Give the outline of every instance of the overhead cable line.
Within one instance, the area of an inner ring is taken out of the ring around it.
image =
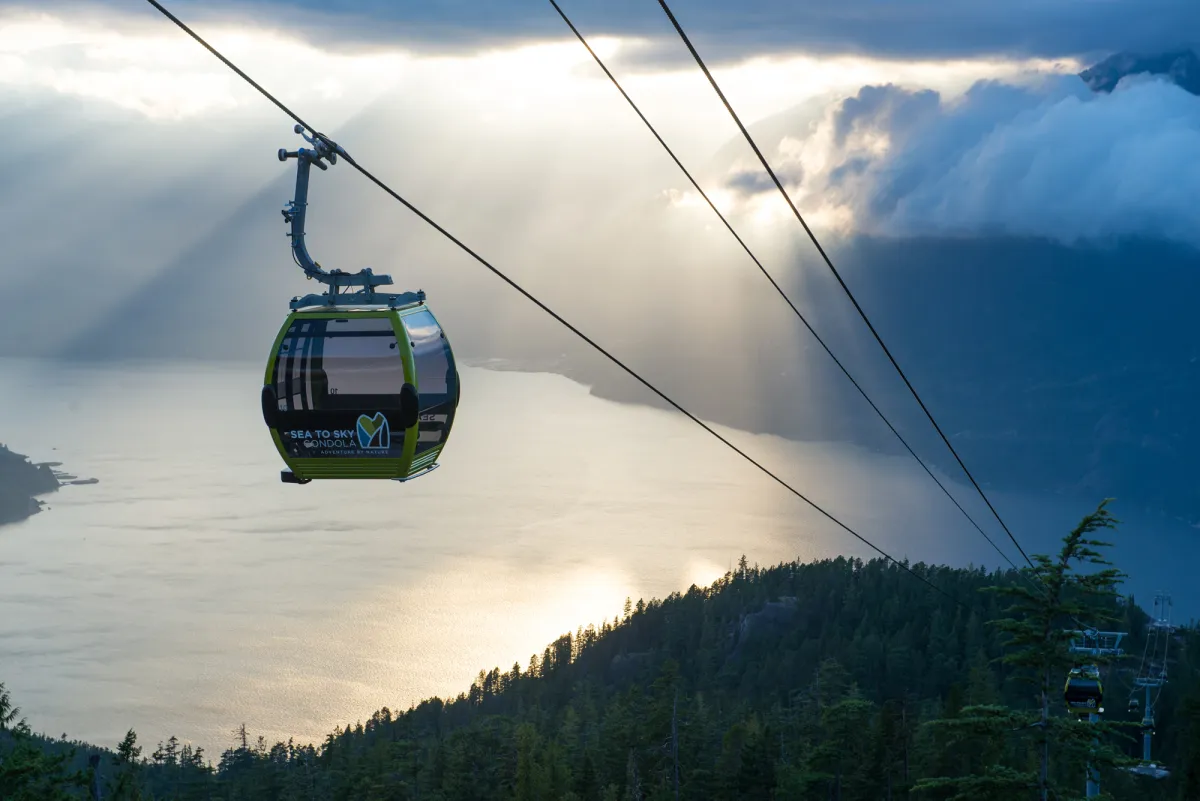
[[[798,498],[842,529],[903,570],[935,591],[962,607],[962,601],[887,553],[799,491],[664,393],[517,283],[355,161],[344,149],[338,149],[339,155],[372,182],[490,271],[652,392]],[[298,124],[320,139],[329,140],[248,76],[169,11],[157,0],[146,0],[150,4],[234,71]]]
[[[970,481],[1010,539],[1029,565],[1033,567],[1033,563],[971,473],[882,339],[794,203],[785,188],[723,93],[700,55],[665,1],[658,0],[675,29],[691,53],[743,135],[811,240],[824,261],[919,405]]]
[[[936,476],[888,419],[813,327],[721,212],[643,113],[555,0],[548,0],[551,4],[648,129],[758,268],[828,355],[893,434],[971,524],[1010,566],[1016,569],[1015,564],[972,517]]]

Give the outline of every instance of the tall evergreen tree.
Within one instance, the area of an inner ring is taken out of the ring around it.
[[[143,798],[139,772],[139,768],[142,764],[141,756],[142,748],[137,745],[137,737],[134,729],[129,729],[112,759],[116,770],[115,776],[109,789],[111,801],[139,801]]]
[[[1026,797],[1034,787],[1040,799],[1073,797],[1076,793],[1058,777],[1068,773],[1077,787],[1085,774],[1051,770],[1051,743],[1063,752],[1064,761],[1073,766],[1089,763],[1098,768],[1126,763],[1124,756],[1104,740],[1095,746],[1092,739],[1119,733],[1120,725],[1100,722],[1084,726],[1074,719],[1050,716],[1053,682],[1064,678],[1077,663],[1069,646],[1083,626],[1101,626],[1119,619],[1117,589],[1125,576],[1107,561],[1100,550],[1112,544],[1091,537],[1096,531],[1115,528],[1118,522],[1107,510],[1108,499],[1063,538],[1063,544],[1056,556],[1034,555],[1034,566],[1020,572],[1029,581],[982,588],[1010,600],[1004,617],[992,623],[1006,638],[1006,651],[998,661],[1016,668],[1023,679],[1034,683],[1038,691],[1038,710],[1030,712],[993,704],[974,704],[928,724],[947,747],[965,758],[961,774],[919,780],[915,789],[956,801],[1003,801]],[[1006,744],[1013,732],[1032,732],[1037,744],[1037,765],[1010,758],[1015,755]],[[1095,657],[1095,662],[1107,662],[1107,657]]]

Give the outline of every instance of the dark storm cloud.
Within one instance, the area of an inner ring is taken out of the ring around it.
[[[1200,4],[1192,0],[1112,0],[1100,3],[1071,0],[1018,0],[1001,4],[987,0],[895,0],[886,3],[864,0],[786,2],[782,0],[678,0],[672,8],[708,59],[715,61],[786,51],[849,52],[908,58],[952,58],[994,54],[1043,57],[1104,54],[1118,50],[1159,50],[1193,43],[1200,28]],[[295,29],[314,42],[330,46],[364,46],[398,44],[426,51],[473,49],[571,35],[547,1],[535,0],[430,0],[426,2],[396,2],[392,0],[204,0],[176,0],[169,6],[183,18],[199,22],[228,17],[262,25]],[[624,58],[647,66],[687,60],[688,56],[658,5],[652,0],[569,0],[561,5],[587,35],[630,35],[652,39],[651,45]],[[140,4],[123,0],[0,0],[0,5],[39,9],[104,7],[126,11]]]
[[[753,169],[739,171],[730,176],[726,181],[726,187],[742,195],[752,195],[775,190],[775,185],[771,178],[762,171]],[[804,169],[799,165],[790,165],[786,168],[775,172],[785,187],[800,184],[804,177]]]

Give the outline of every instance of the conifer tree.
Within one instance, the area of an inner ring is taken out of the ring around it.
[[[114,801],[139,801],[142,797],[139,780],[138,769],[142,763],[141,757],[142,749],[137,743],[137,737],[134,730],[130,728],[118,747],[113,760],[117,770],[114,782],[110,789],[110,798]]]
[[[69,770],[69,765],[74,755],[73,749],[56,753],[47,752],[36,743],[26,721],[18,718],[20,711],[11,701],[11,696],[4,684],[0,682],[0,799],[7,801],[68,801],[78,796],[73,791],[87,786],[87,778],[82,772]]]
[[[1120,733],[1123,725],[1101,722],[1086,725],[1072,718],[1050,715],[1052,694],[1057,681],[1063,681],[1076,662],[1068,647],[1075,631],[1084,625],[1100,627],[1117,619],[1117,589],[1124,575],[1107,561],[1100,550],[1112,544],[1091,538],[1095,531],[1115,528],[1118,522],[1109,512],[1106,499],[1063,538],[1063,545],[1054,557],[1038,554],[1033,557],[1034,566],[1020,572],[1028,581],[983,588],[1010,600],[1006,616],[992,623],[1006,638],[1006,652],[998,661],[1018,669],[1037,688],[1038,708],[1032,711],[1017,710],[997,704],[974,704],[927,724],[948,751],[966,758],[963,774],[920,780],[914,787],[930,796],[956,801],[1002,801],[1028,797],[1035,788],[1039,799],[1076,797],[1084,779],[1084,764],[1108,768],[1128,761],[1103,737]],[[1016,758],[1008,743],[1014,732],[1031,733],[1037,742],[1038,764],[1032,765]],[[1077,770],[1051,771],[1051,744],[1060,752],[1060,761]]]

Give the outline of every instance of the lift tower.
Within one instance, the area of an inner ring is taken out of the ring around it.
[[[1140,765],[1127,769],[1132,773],[1156,779],[1166,778],[1170,775],[1168,769],[1151,761],[1151,747],[1155,721],[1155,706],[1162,687],[1167,683],[1167,657],[1174,628],[1170,622],[1172,605],[1171,595],[1161,592],[1155,596],[1152,619],[1148,623],[1146,629],[1146,645],[1130,702],[1131,711],[1137,708],[1136,694],[1140,688],[1144,695],[1142,727],[1143,743],[1142,759]]]
[[[1071,631],[1069,650],[1073,655],[1081,658],[1079,663],[1087,663],[1098,674],[1097,662],[1089,662],[1081,657],[1089,657],[1100,662],[1124,655],[1119,645],[1127,633],[1101,631],[1091,629]],[[1086,797],[1091,798],[1100,796],[1099,773],[1092,764],[1088,764],[1087,771]],[[1088,723],[1096,723],[1104,710],[1102,706],[1096,705],[1096,711],[1087,714]]]

